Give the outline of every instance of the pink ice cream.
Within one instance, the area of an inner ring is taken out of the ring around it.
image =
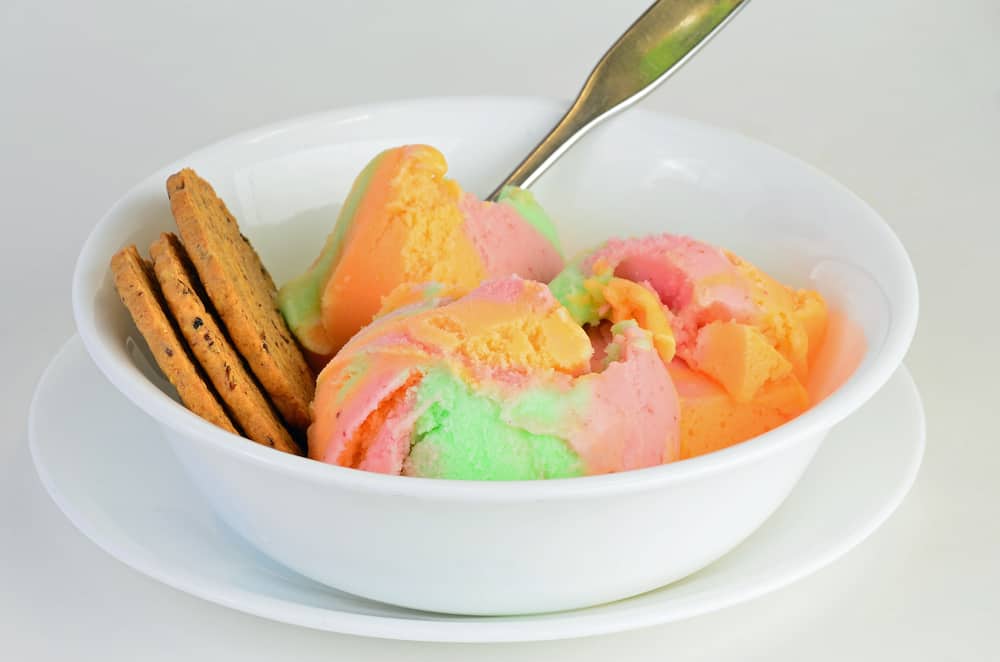
[[[353,338],[319,375],[314,420],[308,434],[311,458],[375,472],[447,478],[504,480],[561,477],[613,472],[661,464],[679,457],[678,401],[671,379],[648,334],[633,322],[623,322],[612,329],[604,363],[595,371],[591,365],[592,346],[586,334],[543,284],[515,278],[488,282],[469,294],[455,299],[433,296],[398,309],[379,318]]]
[[[447,164],[442,154],[427,145],[408,145],[386,150],[374,158],[357,177],[320,255],[302,275],[281,287],[277,302],[290,328],[318,370],[357,332],[372,320],[386,296],[401,285],[436,282],[470,291],[485,280],[514,275],[547,282],[564,267],[554,225],[529,192],[506,188],[497,202],[480,201],[446,176]]]
[[[826,330],[828,316],[823,298],[815,291],[791,289],[732,253],[683,236],[664,234],[634,239],[611,240],[571,264],[549,285],[579,324],[586,325],[596,347],[605,339],[608,322],[631,317],[662,340],[657,346],[672,375],[682,403],[682,456],[687,457],[714,450],[755,436],[801,413],[810,405],[804,383]]]

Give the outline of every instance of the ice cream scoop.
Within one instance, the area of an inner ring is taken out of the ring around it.
[[[441,478],[503,480],[565,477],[613,472],[656,465],[679,458],[679,404],[666,367],[653,346],[651,334],[630,320],[614,326],[600,369],[591,369],[591,340],[543,284],[514,277],[490,281],[458,299],[430,296],[382,315],[353,338],[319,374],[312,427],[308,431],[310,457],[317,460],[377,472]]]
[[[668,364],[681,400],[682,455],[686,457],[724,447],[755,436],[801,413],[810,405],[804,385],[812,358],[823,339],[827,324],[826,304],[818,292],[789,288],[748,262],[727,251],[684,236],[664,234],[634,239],[613,239],[575,260],[550,284],[551,289],[578,323],[588,326],[597,344],[602,325],[630,317],[654,335],[661,358]]]
[[[486,279],[514,275],[548,281],[564,266],[554,226],[529,192],[509,188],[498,202],[483,202],[446,177],[447,164],[440,151],[425,145],[408,145],[384,151],[371,160],[356,179],[320,255],[304,274],[284,286],[279,293],[279,307],[300,343],[311,355],[313,364],[321,368],[359,329],[369,323],[382,304],[382,299],[402,284],[435,282],[470,291]]]
[[[826,326],[826,305],[818,292],[789,288],[748,262],[727,251],[684,236],[663,234],[641,238],[611,240],[573,262],[551,284],[554,293],[580,324],[595,324],[602,319],[614,319],[630,307],[639,306],[659,326],[667,319],[676,344],[676,353],[691,367],[717,380],[732,396],[742,401],[750,400],[764,384],[793,373],[801,382],[807,374],[810,352],[820,345]],[[613,298],[622,280],[636,284],[630,291]],[[658,313],[649,298],[658,303],[662,313]]]

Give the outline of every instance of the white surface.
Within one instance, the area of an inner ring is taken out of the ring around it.
[[[535,641],[622,631],[691,617],[759,596],[796,580],[833,561],[866,537],[896,509],[915,477],[924,449],[924,419],[918,392],[904,367],[871,402],[833,431],[798,486],[763,527],[722,560],[676,584],[630,599],[594,608],[532,617],[475,618],[409,611],[333,591],[290,572],[255,551],[208,511],[179,463],[166,446],[155,424],[103,380],[76,336],[66,343],[48,367],[33,402],[29,424],[32,456],[49,493],[71,521],[94,542],[125,563],[169,585],[220,604],[279,621],[332,631],[395,639],[435,641]],[[852,491],[845,495],[838,489],[846,473],[852,474]],[[86,411],[113,412],[81,423],[78,419]],[[91,379],[99,385],[82,393],[74,384]],[[867,461],[858,467],[857,455],[866,454]]]
[[[164,434],[209,505],[238,533],[280,563],[314,580],[364,597],[411,608],[462,614],[527,614],[588,607],[650,591],[703,568],[742,541],[774,511],[797,481],[829,429],[867,401],[897,370],[913,335],[917,314],[917,286],[910,261],[882,219],[842,186],[794,158],[740,135],[638,108],[576,146],[535,189],[574,254],[615,234],[638,237],[668,230],[723,244],[788,283],[820,290],[832,309],[858,326],[856,331],[832,324],[816,365],[850,364],[825,375],[818,369],[807,387],[822,398],[860,361],[847,383],[793,421],[761,437],[703,457],[617,475],[519,483],[412,480],[332,467],[235,439],[173,402],[157,385],[162,383],[148,356],[132,349],[143,344],[114,290],[107,259],[127,241],[144,247],[173,223],[163,191],[165,178],[187,165],[211,181],[280,283],[314,259],[353,177],[374,154],[396,143],[437,143],[450,157],[454,177],[472,187],[489,191],[492,172],[502,172],[531,146],[491,141],[488,128],[502,124],[512,133],[541,135],[559,117],[558,103],[530,98],[452,97],[354,107],[263,127],[187,155],[146,178],[118,202],[87,239],[74,274],[73,303],[79,336],[102,373],[130,400],[162,424]],[[609,559],[629,559],[628,563],[601,573]],[[855,347],[849,338],[863,331],[868,347]],[[324,227],[303,227],[302,219],[325,219]]]
[[[12,427],[0,444],[0,642],[20,659],[174,659],[185,653],[216,660],[331,659],[480,659],[687,660],[991,659],[999,656],[998,619],[1000,528],[996,524],[1000,463],[994,376],[1000,368],[993,332],[1000,319],[991,298],[997,240],[996,154],[1000,153],[999,8],[983,0],[947,7],[931,0],[802,4],[791,0],[757,1],[645,105],[747,133],[814,163],[857,192],[887,218],[911,253],[922,285],[922,320],[908,360],[928,410],[928,453],[913,490],[897,514],[866,543],[831,567],[785,590],[739,607],[668,626],[578,641],[492,646],[446,646],[385,642],[316,632],[248,617],[175,592],[124,567],[77,533],[41,489],[26,450],[26,409],[34,383],[57,347],[72,332],[68,282],[80,243],[110,203],[144,174],[204,143],[269,121],[347,104],[426,94],[540,94],[571,96],[588,66],[643,6],[638,0],[585,8],[570,2],[392,3],[302,2],[293,9],[245,8],[234,2],[176,3],[153,10],[138,3],[10,2],[0,6],[0,182],[0,217],[8,234],[0,249],[0,267],[6,298],[2,335],[7,379],[0,411]],[[572,10],[571,29],[559,23]],[[489,25],[487,37],[469,30]]]

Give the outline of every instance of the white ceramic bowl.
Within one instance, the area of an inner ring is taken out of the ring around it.
[[[90,235],[78,260],[72,287],[77,328],[94,361],[117,388],[155,420],[212,509],[247,541],[283,564],[325,584],[373,599],[420,609],[471,614],[529,613],[582,607],[630,596],[666,584],[706,566],[741,542],[778,507],[800,476],[829,430],[870,398],[898,368],[915,330],[918,309],[916,278],[902,246],[880,217],[857,197],[818,171],[772,148],[725,131],[639,109],[612,120],[573,149],[536,187],[536,194],[557,221],[569,254],[611,236],[671,231],[722,244],[790,283],[816,288],[864,329],[868,351],[850,380],[811,410],[773,431],[723,451],[669,465],[613,475],[545,481],[501,483],[433,480],[370,474],[282,454],[221,431],[187,411],[165,393],[163,380],[149,366],[131,321],[115,295],[107,267],[111,254],[131,241],[143,250],[160,232],[174,227],[163,187],[168,174],[190,164],[215,185],[279,283],[301,270],[315,255],[355,174],[378,150],[401,143],[424,142],[440,147],[450,161],[452,174],[468,188],[486,194],[558,117],[562,104],[535,98],[440,98],[359,107],[315,115],[242,134],[180,159],[146,178],[115,205]]]

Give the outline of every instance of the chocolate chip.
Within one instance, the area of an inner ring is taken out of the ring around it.
[[[193,321],[193,328],[196,330],[200,328],[203,324],[203,320],[199,317],[196,317]]]
[[[174,354],[173,350],[169,347],[166,347],[164,351],[165,351],[165,353],[168,357],[172,357]]]

